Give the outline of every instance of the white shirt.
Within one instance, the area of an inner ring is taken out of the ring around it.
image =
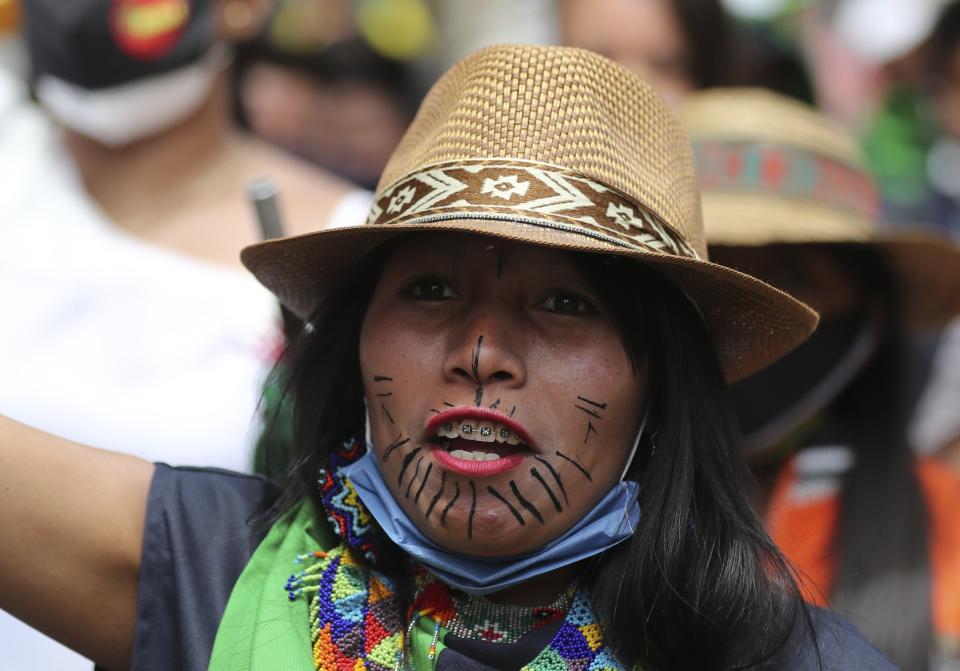
[[[282,341],[278,309],[274,297],[246,272],[218,267],[143,243],[112,226],[87,196],[62,147],[57,129],[27,100],[21,83],[0,67],[0,391],[0,414],[75,441],[168,463],[250,470],[253,443],[258,433],[257,410],[263,380]],[[0,612],[0,640],[4,640],[0,669],[91,669],[91,664]],[[329,224],[361,223],[369,204],[369,193],[355,192],[345,197]]]

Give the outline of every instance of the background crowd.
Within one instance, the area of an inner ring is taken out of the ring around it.
[[[711,257],[779,285],[821,312],[822,328],[796,358],[734,389],[749,456],[760,484],[758,501],[775,539],[798,568],[809,599],[842,610],[904,669],[960,669],[960,451],[960,229],[960,2],[938,0],[205,0],[0,0],[0,383],[0,413],[73,440],[158,460],[252,471],[264,420],[276,417],[268,374],[293,323],[239,264],[238,250],[265,237],[362,223],[379,175],[429,85],[442,70],[481,46],[504,43],[566,44],[592,50],[619,62],[653,85],[687,125],[699,160]],[[87,669],[92,664],[0,612],[0,669]],[[810,179],[837,182],[784,195],[778,172],[814,154]],[[724,189],[735,179],[753,179],[754,198],[723,204]],[[746,144],[764,148],[751,176]],[[739,234],[754,215],[766,234]],[[779,197],[777,204],[762,200],[764,188]]]

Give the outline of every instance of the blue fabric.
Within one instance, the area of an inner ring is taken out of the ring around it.
[[[448,585],[475,595],[488,594],[520,583],[534,577],[598,554],[630,537],[639,520],[640,512],[637,500],[639,485],[632,481],[621,481],[589,512],[573,527],[554,541],[528,554],[509,557],[469,557],[448,551],[428,539],[406,515],[394,499],[377,466],[375,454],[369,450],[364,456],[341,470],[353,485],[364,504],[390,539],[416,560],[426,566]]]

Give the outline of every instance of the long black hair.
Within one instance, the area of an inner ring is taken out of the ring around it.
[[[874,357],[828,410],[830,426],[854,452],[854,463],[842,478],[840,514],[833,542],[835,556],[840,558],[832,594],[832,606],[852,619],[872,642],[885,652],[905,671],[924,671],[930,668],[930,652],[933,640],[929,516],[916,469],[916,463],[906,435],[910,411],[908,396],[907,349],[899,290],[885,262],[874,250],[846,247],[838,251],[838,259],[859,282],[881,314],[879,341]]]
[[[755,516],[749,495],[750,477],[738,454],[735,417],[725,398],[725,381],[702,319],[683,293],[659,274],[628,261],[585,255],[576,259],[610,308],[624,336],[625,345],[636,365],[646,367],[652,404],[648,421],[657,434],[631,466],[628,477],[641,480],[641,521],[632,538],[589,562],[582,577],[611,643],[623,661],[649,670],[745,668],[763,663],[783,646],[790,634],[809,620],[790,570]],[[266,463],[288,462],[285,473],[267,473],[282,480],[284,494],[272,511],[276,516],[304,495],[319,498],[314,485],[318,469],[331,451],[363,431],[363,388],[357,354],[361,322],[380,273],[386,251],[382,249],[359,265],[339,289],[330,294],[283,364],[294,401],[294,438],[292,451]],[[379,569],[402,574],[406,559],[381,536]]]

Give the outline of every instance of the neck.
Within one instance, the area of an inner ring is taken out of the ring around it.
[[[88,192],[110,218],[122,224],[129,217],[144,211],[153,203],[174,200],[183,187],[218,165],[228,152],[231,134],[225,77],[222,73],[211,94],[200,108],[179,124],[156,135],[122,147],[108,147],[70,131],[65,132],[65,142]]]
[[[541,606],[552,603],[568,588],[575,578],[579,570],[579,563],[560,568],[545,574],[533,577],[523,583],[497,592],[488,596],[491,601],[504,604],[526,606]]]

